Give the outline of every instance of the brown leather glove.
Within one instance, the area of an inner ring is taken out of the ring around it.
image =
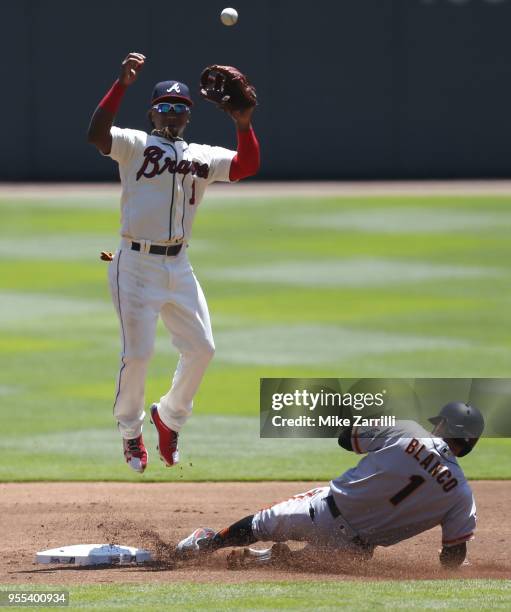
[[[251,85],[246,76],[235,67],[229,66],[212,65],[205,68],[201,74],[200,85],[200,92],[202,97],[209,101],[213,102],[223,110],[233,111],[242,110],[253,107],[257,105],[257,96],[255,88]]]

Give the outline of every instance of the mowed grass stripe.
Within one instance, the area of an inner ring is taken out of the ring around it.
[[[328,260],[322,259],[315,261],[276,262],[270,265],[225,267],[219,270],[206,269],[204,273],[207,278],[236,281],[246,283],[275,283],[281,285],[296,285],[308,287],[337,287],[341,289],[347,287],[375,287],[446,280],[451,283],[459,279],[496,278],[507,275],[505,268],[443,265],[424,262],[409,262],[397,260],[347,258],[336,260]]]
[[[99,256],[102,251],[116,251],[120,238],[115,236],[95,234],[67,234],[50,235],[39,237],[25,237],[22,241],[22,249],[19,237],[2,237],[0,241],[0,257],[5,260],[27,260],[35,257],[38,261],[85,261],[91,263],[99,263]],[[206,252],[210,254],[219,248],[213,241],[198,240],[194,242],[194,252]]]
[[[451,208],[427,207],[418,207],[414,206],[404,210],[400,207],[391,207],[374,210],[357,207],[339,212],[317,216],[313,214],[297,216],[291,220],[291,224],[297,227],[318,228],[343,231],[351,230],[365,233],[384,234],[456,234],[476,231],[481,232],[509,231],[511,227],[511,212],[497,210],[483,211]],[[286,218],[280,220],[289,224],[290,220]]]
[[[28,321],[32,322],[50,317],[60,319],[67,316],[77,317],[89,314],[91,316],[107,312],[108,304],[104,301],[62,297],[36,293],[28,293],[0,291],[0,327],[8,327],[19,322],[23,325]],[[43,330],[45,325],[40,325]]]
[[[187,583],[161,584],[117,584],[70,587],[70,610],[90,609],[113,610],[119,609],[139,612],[169,609],[194,610],[319,610],[323,611],[343,609],[365,611],[382,610],[420,610],[429,609],[452,610],[507,610],[511,605],[511,587],[509,582],[496,580],[459,580],[431,581],[317,581],[257,582],[229,584]],[[18,585],[16,589],[36,590],[35,585]],[[39,587],[39,589],[55,590],[54,586]]]
[[[326,365],[334,363],[340,366],[354,357],[392,353],[409,353],[447,349],[458,349],[470,346],[467,342],[459,340],[421,336],[408,336],[404,334],[391,334],[379,332],[368,332],[332,326],[310,325],[290,325],[288,326],[262,326],[245,329],[221,330],[216,333],[216,343],[218,347],[218,360],[229,363],[269,365]]]
[[[195,401],[195,414],[183,433],[183,453],[188,453],[194,469],[184,466],[183,478],[329,478],[339,457],[330,446],[312,446],[305,465],[290,446],[273,462],[275,449],[259,445],[256,426],[246,426],[249,438],[241,434],[244,425],[234,417],[257,417],[259,377],[333,377],[508,376],[511,369],[511,318],[507,263],[511,258],[508,219],[511,197],[457,198],[345,198],[212,199],[201,205],[188,254],[208,298],[218,350]],[[106,264],[99,262],[95,249],[117,246],[119,212],[113,198],[81,199],[51,201],[0,200],[0,242],[0,324],[1,394],[0,427],[9,440],[9,461],[0,477],[9,480],[38,478],[127,478],[111,412],[119,355],[118,323],[110,300]],[[148,405],[168,389],[177,358],[165,329],[159,325],[156,355],[150,365],[146,396]],[[469,463],[471,476],[504,477],[511,472],[503,444],[487,441],[495,467],[476,452]],[[255,454],[249,453],[255,472],[244,458],[242,445],[225,458],[220,450],[235,432]],[[95,463],[84,458],[79,442],[81,435],[85,443],[108,448]],[[292,221],[314,218],[318,227],[296,226]],[[74,441],[67,452],[62,452],[66,431]],[[208,454],[208,442],[220,452]],[[207,419],[227,419],[221,426]],[[165,470],[157,478],[174,478]],[[211,437],[205,443],[201,427]],[[388,232],[402,218],[396,231]]]
[[[181,435],[181,464],[172,470],[164,468],[158,459],[156,448],[157,442],[154,428],[146,421],[144,435],[150,458],[149,467],[142,477],[135,474],[124,464],[121,439],[114,425],[89,427],[82,421],[81,428],[71,429],[69,422],[56,423],[53,430],[37,432],[25,431],[14,436],[4,435],[0,441],[0,451],[5,456],[17,456],[20,461],[0,463],[0,480],[116,480],[138,482],[232,480],[320,480],[325,483],[356,464],[358,459],[354,454],[340,449],[336,439],[259,439],[259,417],[250,417],[210,415],[198,413],[189,423]],[[462,460],[462,466],[469,478],[505,479],[509,476],[508,465],[498,458],[511,451],[511,440],[485,439],[480,441],[475,452]]]

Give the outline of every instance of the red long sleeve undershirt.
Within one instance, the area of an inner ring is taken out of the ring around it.
[[[252,127],[246,132],[237,131],[238,142],[237,151],[231,163],[229,177],[230,181],[235,181],[255,175],[259,169],[260,165],[260,149],[258,140]]]
[[[100,102],[99,107],[103,108],[115,116],[118,110],[123,97],[126,91],[126,86],[121,84],[118,79],[114,83],[111,88]]]

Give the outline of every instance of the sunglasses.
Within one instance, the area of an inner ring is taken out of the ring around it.
[[[172,111],[176,114],[182,114],[188,112],[190,108],[186,104],[182,103],[175,103],[163,102],[157,104],[151,107],[159,113],[164,113],[164,114],[168,113]]]

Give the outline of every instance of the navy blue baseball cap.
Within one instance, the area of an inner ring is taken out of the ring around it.
[[[173,80],[168,80],[170,81],[159,82],[154,87],[151,100],[152,104],[164,101],[180,101],[190,106],[193,106],[193,102],[190,95],[189,87],[184,83]]]

